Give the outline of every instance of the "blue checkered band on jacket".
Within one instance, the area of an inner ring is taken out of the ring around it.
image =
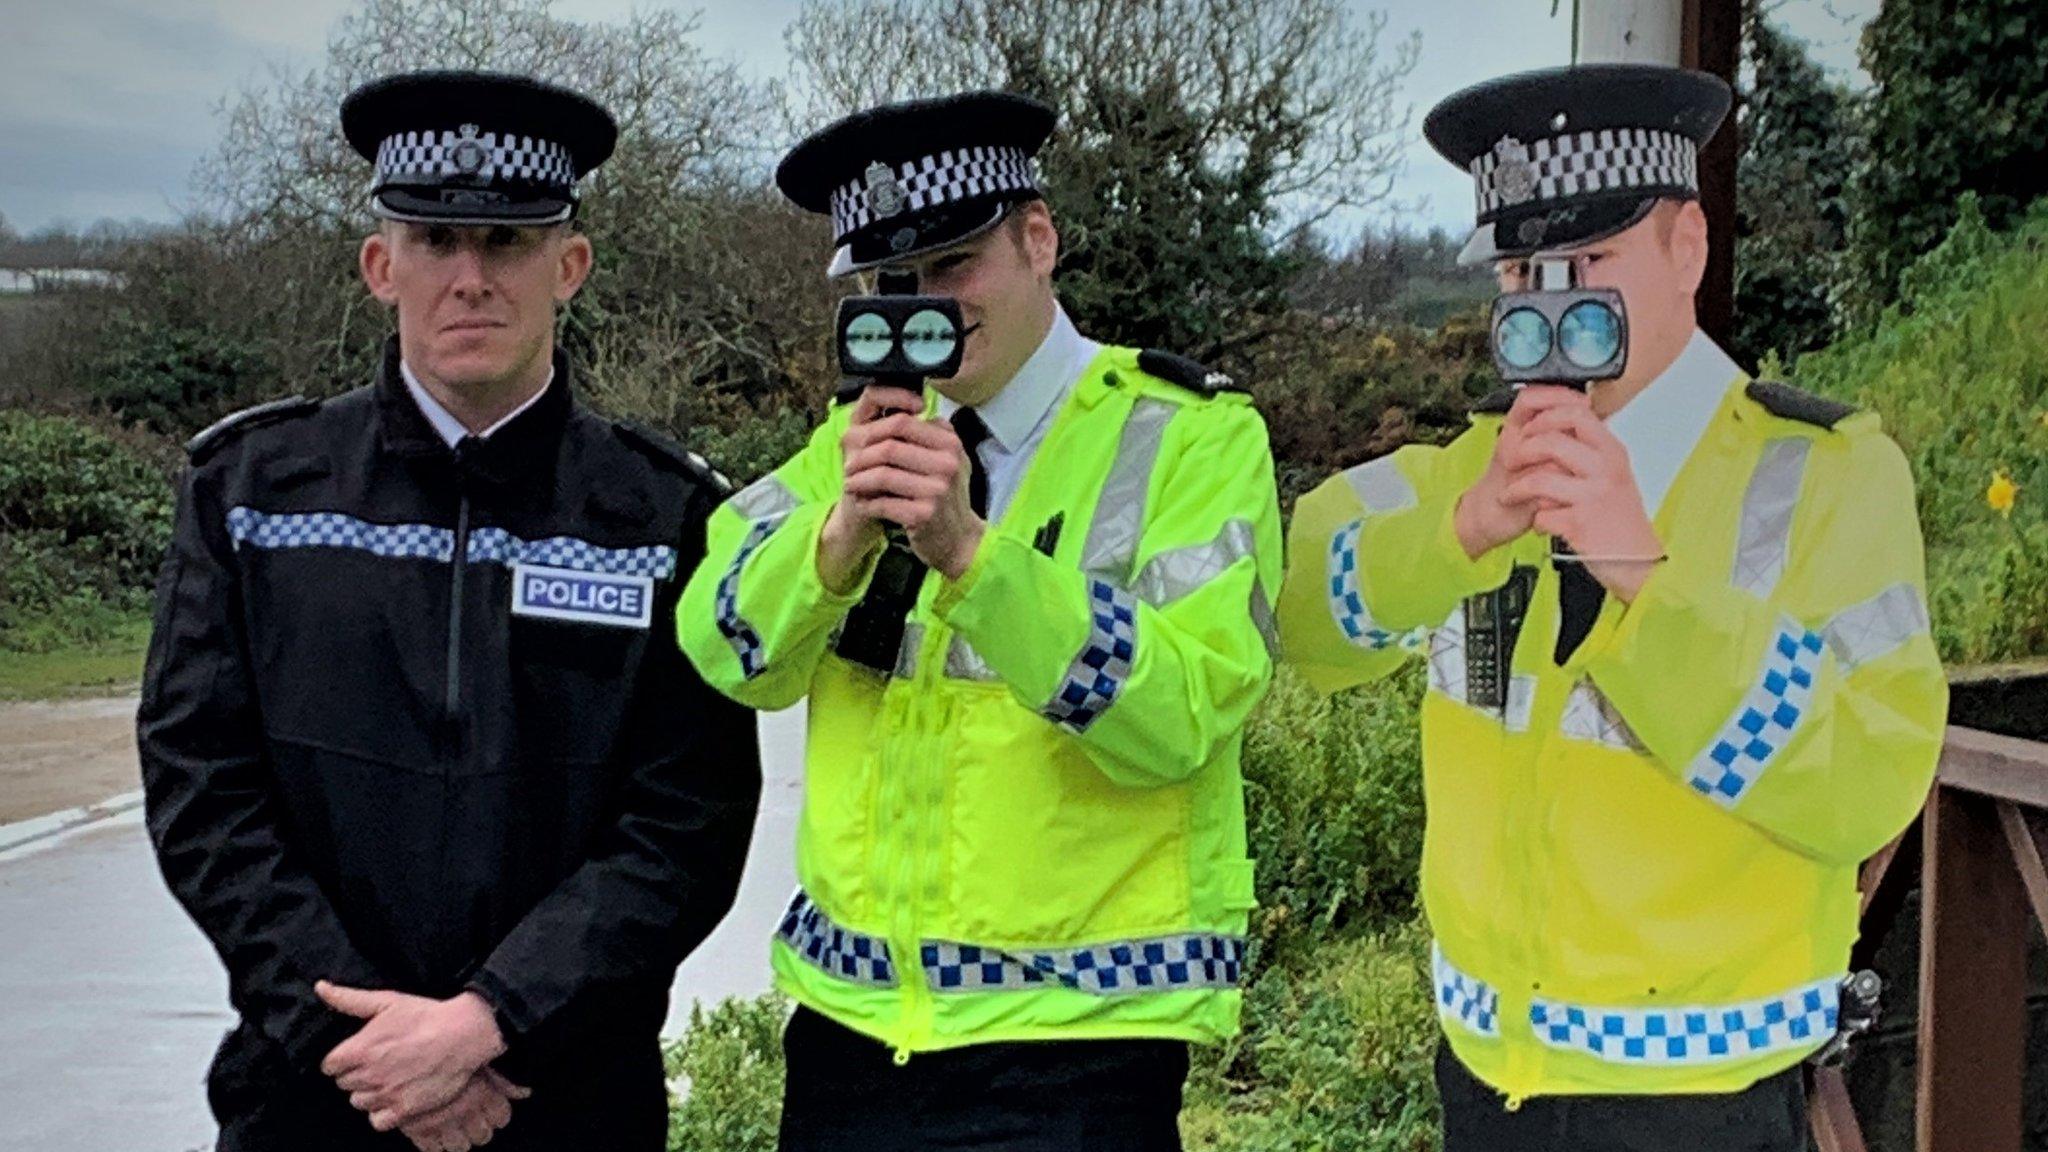
[[[454,530],[425,524],[375,524],[339,512],[267,513],[243,505],[230,509],[226,518],[230,537],[238,547],[244,544],[261,549],[340,548],[367,552],[381,557],[449,562],[454,554]],[[470,563],[528,564],[614,575],[628,575],[667,579],[675,572],[676,551],[665,544],[626,548],[606,548],[566,535],[528,542],[502,529],[486,527],[475,530],[469,536],[465,555]]]
[[[1761,675],[1729,722],[1691,765],[1687,782],[1697,791],[1723,806],[1733,808],[1790,740],[1806,712],[1825,649],[1823,636],[1786,618],[1780,621],[1778,633],[1764,662]]]
[[[1660,1008],[1594,1008],[1539,998],[1532,1002],[1530,1018],[1537,1037],[1549,1046],[1591,1054],[1609,1062],[1666,1065],[1709,1063],[1819,1046],[1836,1033],[1839,1007],[1839,977],[1829,977],[1772,997],[1733,1005]]]
[[[378,148],[376,170],[378,184],[437,183],[446,178],[464,176],[484,181],[522,182],[566,187],[575,184],[576,174],[570,151],[560,144],[534,137],[490,132],[464,134],[453,130],[405,132],[385,139]]]
[[[1432,964],[1438,1011],[1442,1019],[1455,1022],[1467,1030],[1481,1036],[1492,1038],[1499,1036],[1499,993],[1486,982],[1462,972],[1445,958],[1440,946],[1432,941]]]
[[[1329,603],[1333,617],[1348,639],[1358,646],[1378,650],[1399,645],[1408,646],[1419,641],[1420,634],[1387,631],[1377,625],[1363,603],[1358,580],[1358,544],[1363,528],[1363,520],[1356,520],[1338,530],[1332,538],[1328,562]]]
[[[754,521],[751,529],[716,587],[714,601],[715,619],[717,626],[734,650],[745,678],[750,680],[765,671],[765,648],[757,632],[740,616],[737,601],[741,572],[747,560],[786,519],[785,514]]]
[[[1112,705],[1131,674],[1135,656],[1138,601],[1132,593],[1100,579],[1090,578],[1091,631],[1083,647],[1067,670],[1066,679],[1054,697],[1041,710],[1041,714],[1075,733],[1083,732]]]
[[[886,940],[841,927],[822,912],[800,889],[793,898],[778,929],[777,936],[802,958],[830,975],[850,982],[883,987],[895,987],[899,980]]]
[[[1021,148],[979,146],[945,151],[889,167],[905,195],[902,209],[896,215],[990,193],[1035,189],[1030,155]],[[834,189],[829,195],[836,242],[881,218],[870,207],[865,176]]]
[[[1100,995],[1237,987],[1242,977],[1247,944],[1243,937],[1199,933],[1050,950],[1009,950],[947,942],[925,942],[920,949],[929,987],[941,993],[1029,989],[1055,985]]]

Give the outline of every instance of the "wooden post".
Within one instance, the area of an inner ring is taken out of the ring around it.
[[[1581,62],[1637,62],[1683,66],[1715,74],[1734,86],[1739,65],[1741,33],[1740,0],[1580,0],[1576,59]],[[1699,175],[1709,230],[1709,261],[1697,298],[1699,326],[1724,346],[1730,342],[1733,325],[1736,158],[1738,153],[1735,118],[1732,114],[1700,156]]]
[[[1924,814],[1923,914],[1918,1051],[1918,1152],[2018,1152],[2021,1145],[2026,1016],[2024,1002],[2028,932],[2026,895],[1992,797],[1938,784]]]

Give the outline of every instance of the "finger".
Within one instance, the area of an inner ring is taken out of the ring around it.
[[[487,1144],[493,1135],[494,1129],[488,1118],[480,1112],[472,1111],[465,1120],[462,1126],[463,1133],[473,1145]]]
[[[1590,407],[1590,399],[1587,394],[1576,389],[1560,385],[1528,384],[1519,388],[1514,402],[1504,423],[1507,428],[1518,428],[1542,412],[1560,408]]]
[[[338,985],[323,980],[315,982],[314,991],[330,1008],[347,1015],[367,1020],[384,1007],[389,998],[389,993],[359,989]]]
[[[386,1108],[370,1112],[370,1121],[372,1126],[376,1131],[383,1132],[391,1131],[398,1127],[400,1122],[399,1113],[394,1109]]]
[[[894,523],[911,530],[921,529],[930,518],[933,512],[931,505],[923,502],[889,497],[879,497],[871,499],[856,500],[856,509],[864,515]]]
[[[1590,408],[1553,407],[1538,414],[1520,429],[1520,437],[1526,439],[1534,436],[1563,433],[1593,444],[1613,440],[1611,432]]]
[[[484,1112],[494,1130],[505,1127],[510,1121],[512,1110],[511,1101],[503,1095],[493,1093],[483,1107]]]
[[[367,1062],[366,1052],[367,1046],[362,1040],[362,1033],[358,1032],[355,1036],[339,1044],[324,1057],[320,1066],[323,1074],[337,1078],[356,1070]]]
[[[898,387],[870,384],[862,392],[850,417],[851,423],[857,425],[869,423],[882,417],[884,413],[893,410],[915,414],[924,411],[924,402],[921,395],[913,391]]]
[[[524,1100],[532,1095],[532,1090],[514,1082],[492,1067],[486,1067],[483,1072],[493,1086],[510,1100]]]
[[[438,1133],[423,1126],[402,1129],[402,1132],[419,1152],[438,1152],[440,1147]]]
[[[864,471],[847,479],[844,486],[845,493],[859,500],[885,496],[913,500],[930,500],[941,496],[951,488],[950,480],[912,472],[889,466],[878,466]]]
[[[891,465],[904,470],[924,474],[949,476],[958,470],[960,460],[956,455],[901,439],[889,438],[868,445],[848,459],[844,472],[849,476],[879,465]]]
[[[1539,468],[1524,472],[1508,483],[1503,493],[1503,502],[1513,505],[1526,504],[1535,501],[1548,501],[1560,505],[1572,505],[1580,502],[1584,493],[1584,481],[1551,468]]]
[[[1519,472],[1532,466],[1553,465],[1581,478],[1591,478],[1606,472],[1606,459],[1600,451],[1582,441],[1562,433],[1550,433],[1529,439],[1515,446],[1509,466],[1514,471]]]

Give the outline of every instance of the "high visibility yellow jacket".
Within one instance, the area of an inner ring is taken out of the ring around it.
[[[681,643],[708,682],[746,704],[774,710],[809,695],[805,796],[798,843],[799,889],[772,947],[777,986],[802,1004],[907,1053],[999,1040],[1104,1037],[1224,1038],[1236,1030],[1251,884],[1239,766],[1241,727],[1271,680],[1271,603],[1282,560],[1273,467],[1263,423],[1242,394],[1192,392],[1141,370],[1135,350],[1102,350],[1067,396],[1007,508],[958,582],[927,574],[891,676],[840,659],[829,641],[865,588],[834,596],[816,575],[817,536],[840,492],[849,407],[837,408],[798,456],[728,500],[711,519],[708,552],[678,608]]]
[[[1438,1013],[1456,1056],[1506,1095],[1730,1092],[1796,1063],[1836,1031],[1837,993],[1858,924],[1857,865],[1907,825],[1925,797],[1939,750],[1947,691],[1928,629],[1921,544],[1907,464],[1875,419],[1787,389],[1735,380],[1653,519],[1669,553],[1630,605],[1609,594],[1589,635],[1560,667],[1554,659],[1559,597],[1547,540],[1531,535],[1470,560],[1452,528],[1457,500],[1484,470],[1501,427],[1500,402],[1447,447],[1406,447],[1334,478],[1300,500],[1289,536],[1289,573],[1279,610],[1285,653],[1325,692],[1384,675],[1413,654],[1428,659],[1429,685],[1422,711],[1426,830],[1422,869],[1423,900],[1434,934]],[[1535,588],[1495,706],[1482,706],[1489,596],[1526,565]]]

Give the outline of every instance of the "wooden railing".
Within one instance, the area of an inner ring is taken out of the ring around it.
[[[1947,734],[1934,788],[1916,826],[1865,866],[1862,883],[1865,938],[1881,936],[1902,907],[1916,860],[1922,893],[1917,1038],[1916,1141],[1918,1152],[2019,1152],[2023,1140],[2028,917],[2048,928],[2048,743],[1953,726]],[[1812,1097],[1812,1128],[1820,1152],[1868,1152],[1841,1068],[1816,1071]]]

